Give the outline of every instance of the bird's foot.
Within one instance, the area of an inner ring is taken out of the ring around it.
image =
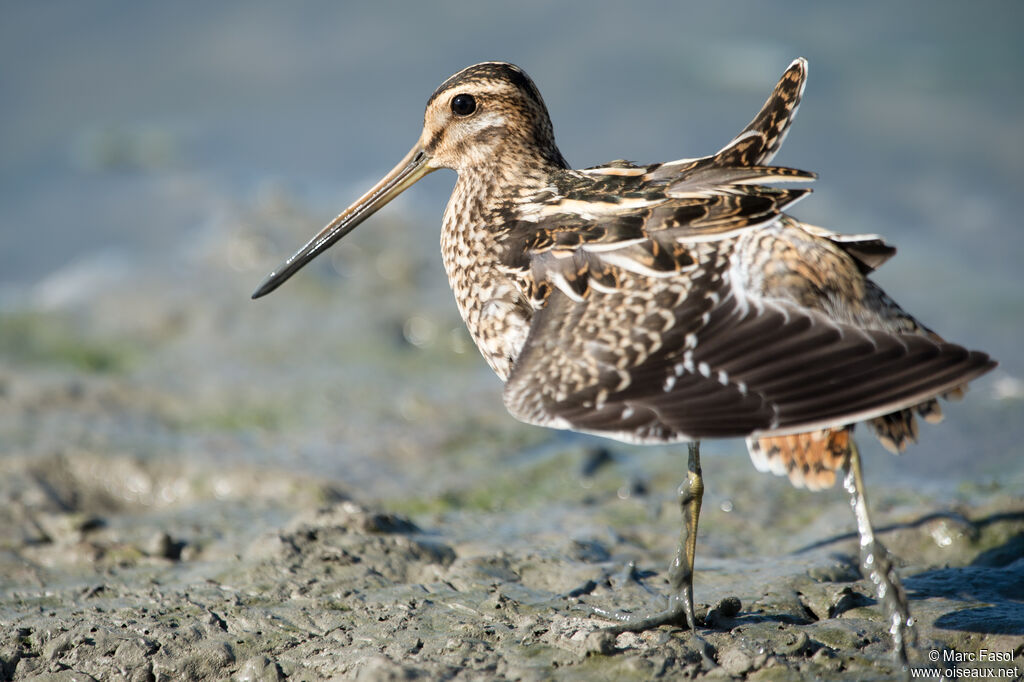
[[[617,621],[615,625],[610,626],[605,630],[618,634],[625,632],[641,632],[659,627],[663,625],[669,625],[693,629],[687,614],[692,611],[692,606],[688,609],[684,599],[677,594],[669,598],[666,608],[646,616],[641,616],[636,614],[597,607],[589,607],[590,614],[612,621]]]
[[[691,629],[696,618],[687,614],[693,614],[692,596],[688,598],[690,592],[674,594],[668,597],[666,607],[647,616],[581,603],[577,603],[573,608],[589,615],[616,622],[615,626],[607,629],[617,634],[624,632],[640,632],[666,625],[671,625]],[[649,595],[660,597],[660,593],[647,585],[643,579],[652,575],[637,569],[635,562],[630,561],[621,571],[614,574],[606,574],[604,582],[616,590],[624,587],[639,588]],[[575,590],[570,596],[580,596],[591,591]],[[597,583],[591,582],[587,586],[596,587]]]
[[[641,616],[631,613],[597,607],[584,607],[591,615],[617,622],[600,630],[615,636],[626,632],[640,633],[666,625],[689,629],[690,646],[699,654],[705,669],[710,670],[719,666],[715,660],[715,650],[696,630],[696,619],[693,615],[693,607],[681,594],[669,597],[666,608],[646,616]]]
[[[879,601],[885,610],[890,625],[889,631],[893,641],[895,658],[905,669],[909,665],[908,650],[914,646],[916,639],[916,631],[906,595],[898,574],[887,549],[878,540],[873,540],[862,548],[862,565],[865,575],[874,584]]]

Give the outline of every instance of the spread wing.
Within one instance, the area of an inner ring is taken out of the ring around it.
[[[792,433],[848,424],[902,409],[954,388],[989,370],[994,364],[986,354],[921,336],[860,329],[831,321],[822,314],[781,302],[748,298],[731,287],[723,264],[710,264],[696,279],[651,291],[641,278],[626,277],[617,293],[593,292],[581,303],[557,292],[535,316],[529,338],[505,387],[504,402],[512,414],[528,423],[595,433],[633,442],[658,441]]]
[[[514,416],[534,424],[585,431],[638,442],[794,433],[843,425],[892,413],[955,388],[995,366],[988,356],[931,336],[858,328],[768,294],[745,290],[730,274],[731,243],[739,234],[777,223],[786,208],[810,190],[774,186],[781,182],[812,180],[813,174],[767,165],[784,138],[803,93],[806,64],[799,59],[787,70],[759,114],[735,139],[713,156],[642,167],[621,161],[564,176],[543,195],[524,200],[519,221],[500,237],[506,245],[505,267],[524,275],[535,310],[528,338],[505,385],[504,402]],[[895,251],[874,235],[845,236],[807,226],[810,236],[828,240],[852,258],[851,267],[863,274],[883,263]]]

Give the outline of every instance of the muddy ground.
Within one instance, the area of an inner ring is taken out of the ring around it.
[[[633,448],[517,425],[500,407],[500,387],[468,346],[429,248],[391,251],[406,227],[394,224],[386,242],[360,236],[268,300],[251,304],[246,295],[279,255],[299,242],[316,220],[273,191],[199,229],[190,248],[157,264],[98,259],[77,263],[5,306],[0,328],[0,680],[643,679],[889,679],[896,675],[884,614],[858,567],[854,520],[841,487],[821,494],[792,489],[786,481],[754,472],[739,441],[707,446],[704,466],[707,485],[695,580],[706,649],[679,626],[610,637],[588,606],[644,611],[659,606],[680,525],[674,491],[686,468],[680,448]],[[873,477],[870,493],[877,527],[897,558],[918,626],[913,665],[1024,671],[1024,477],[1019,450],[973,470],[959,482]],[[1019,393],[978,389],[923,444],[958,462],[939,441],[962,444],[1020,413]],[[1010,660],[949,662],[949,658],[977,659],[982,649]],[[867,464],[899,468],[872,449]]]

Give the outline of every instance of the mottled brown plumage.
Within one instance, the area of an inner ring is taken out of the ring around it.
[[[504,402],[514,416],[530,423],[599,434],[631,442],[695,441],[713,437],[746,437],[754,464],[813,489],[831,486],[838,470],[847,468],[863,544],[878,561],[864,563],[887,595],[898,652],[909,617],[901,589],[869,527],[851,425],[865,420],[888,448],[898,451],[917,438],[916,414],[931,422],[942,417],[935,397],[961,393],[968,382],[996,365],[986,354],[947,342],[906,313],[868,277],[896,252],[876,235],[842,235],[798,221],[784,212],[810,190],[789,185],[813,181],[814,174],[769,164],[786,135],[802,97],[807,63],[797,59],[786,71],[760,112],[731,142],[712,156],[646,165],[621,161],[572,171],[557,148],[546,107],[536,86],[518,67],[497,61],[472,66],[448,78],[429,98],[419,143],[392,172],[323,230],[261,285],[254,298],[269,292],[420,177],[438,168],[455,169],[459,176],[444,215],[441,242],[444,265],[460,311],[483,357],[505,383]],[[647,627],[684,613],[693,626],[691,583],[696,526],[703,486],[696,447],[690,450],[690,477],[680,492],[687,528],[670,579],[681,595],[665,618],[641,620],[635,627]]]

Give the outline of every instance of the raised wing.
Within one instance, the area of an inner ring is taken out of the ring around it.
[[[683,244],[718,240],[776,221],[785,209],[811,191],[806,188],[777,187],[778,183],[810,182],[815,174],[790,168],[766,166],[781,143],[796,112],[806,79],[806,62],[799,58],[788,68],[758,115],[735,139],[713,156],[640,167],[624,160],[559,176],[550,188],[521,199],[514,212],[517,218],[499,237],[505,248],[504,265],[512,271],[529,272],[534,306],[541,307],[551,291],[560,290],[574,300],[580,300],[592,287],[607,293],[615,289],[621,271],[655,277],[667,277],[688,271],[694,264],[693,254]]]
[[[631,442],[659,441],[793,433],[848,424],[901,410],[962,385],[995,365],[986,354],[922,336],[861,329],[831,321],[820,313],[799,309],[787,303],[746,298],[732,290],[722,263],[707,265],[691,282],[650,289],[641,278],[626,278],[614,295],[594,292],[581,302],[556,293],[534,319],[530,336],[507,383],[503,399],[511,414],[528,423],[595,433]]]
[[[778,221],[784,210],[809,192],[806,188],[781,188],[759,183],[777,178],[810,180],[813,176],[793,169],[769,167],[723,168],[704,164],[674,178],[673,183],[654,187],[639,185],[636,191],[608,194],[601,188],[573,191],[577,185],[586,185],[591,181],[577,178],[571,188],[567,179],[558,196],[531,203],[529,211],[519,211],[519,218],[499,238],[504,248],[504,264],[511,270],[528,271],[535,290],[531,293],[536,306],[542,305],[551,291],[558,289],[574,300],[581,300],[591,288],[608,293],[616,288],[622,271],[653,277],[670,277],[688,272],[696,264],[691,245],[704,241],[717,241],[748,229]],[[613,176],[613,182],[624,183],[629,176]]]
[[[644,167],[622,161],[561,176],[544,196],[524,197],[516,222],[503,232],[507,268],[525,273],[535,308],[529,335],[505,386],[505,403],[512,414],[530,423],[597,433],[627,441],[658,441],[715,437],[782,435],[831,428],[889,415],[955,389],[995,366],[987,355],[898,327],[866,329],[847,323],[842,315],[828,316],[829,292],[820,292],[820,310],[769,291],[749,291],[730,273],[733,240],[753,229],[765,229],[781,220],[784,210],[810,190],[778,187],[778,183],[813,180],[811,173],[766,165],[780,146],[800,101],[807,65],[799,59],[789,67],[762,110],[739,136],[713,156]],[[858,277],[883,263],[895,251],[874,235],[845,236],[794,223],[813,238],[827,239],[852,258],[850,276]],[[805,264],[798,262],[781,277],[800,277]]]
[[[798,110],[806,84],[807,70],[806,59],[798,58],[791,63],[778,82],[762,108],[749,125],[727,145],[714,156],[724,165],[756,165],[769,163],[781,146]]]

